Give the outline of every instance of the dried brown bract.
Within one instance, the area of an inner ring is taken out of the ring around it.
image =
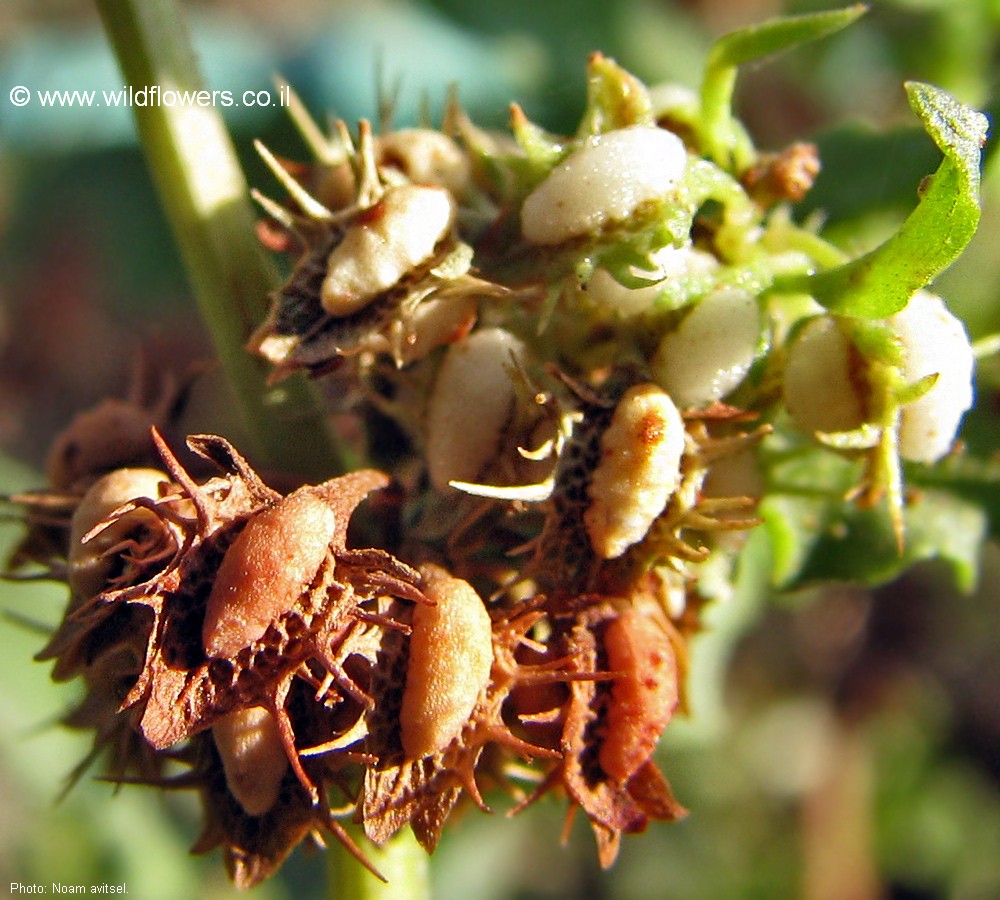
[[[237,835],[262,828],[260,817],[278,817],[281,832],[298,836],[324,819],[309,809],[325,804],[321,790],[338,764],[331,754],[302,760],[299,749],[336,740],[351,731],[372,699],[348,672],[350,656],[365,653],[364,630],[394,623],[375,610],[379,597],[425,602],[418,573],[382,549],[349,549],[346,535],[355,510],[370,492],[388,484],[385,474],[366,469],[282,496],[266,485],[228,442],[215,436],[192,436],[188,447],[221,470],[220,475],[198,484],[154,432],[165,469],[158,491],[141,490],[146,481],[131,470],[105,475],[79,507],[80,548],[93,547],[98,562],[86,569],[87,591],[79,591],[62,624],[39,658],[56,660],[55,677],[85,676],[89,699],[74,718],[98,729],[98,743],[114,742],[117,756],[171,754],[187,740],[200,746],[212,735],[212,762],[199,778],[209,797],[218,797],[217,783],[227,784],[225,801],[208,818],[222,825],[233,871],[244,884],[272,871],[289,848],[280,838],[262,838],[267,846],[236,852]],[[122,758],[116,778],[131,770],[154,780],[158,767],[138,767]]]
[[[585,606],[576,614],[555,619],[559,644],[573,664],[565,679],[570,689],[560,714],[562,760],[551,771],[532,800],[555,787],[563,787],[571,801],[571,811],[578,806],[588,818],[597,840],[600,863],[606,868],[615,861],[622,834],[642,832],[653,819],[672,821],[685,815],[651,756],[678,703],[680,671],[675,644],[681,638],[672,634],[659,607],[636,607],[631,599],[592,597],[577,598]]]

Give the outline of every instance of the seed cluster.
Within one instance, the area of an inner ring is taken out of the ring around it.
[[[250,344],[280,379],[299,369],[319,378],[335,369],[372,441],[359,449],[379,465],[278,493],[221,436],[191,436],[192,464],[182,465],[155,428],[126,462],[94,440],[73,454],[87,466],[23,502],[35,516],[57,490],[64,528],[37,525],[20,552],[67,578],[73,595],[63,623],[42,653],[60,678],[82,677],[89,695],[72,721],[95,729],[98,746],[111,746],[112,777],[200,789],[206,814],[199,852],[220,846],[234,882],[247,887],[270,875],[300,840],[329,830],[363,858],[331,811],[347,808],[369,839],[381,844],[406,824],[431,851],[462,795],[486,811],[485,788],[506,787],[520,810],[549,792],[562,796],[591,823],[602,866],[614,863],[622,836],[685,814],[653,758],[661,735],[684,703],[689,641],[711,592],[702,582],[704,566],[734,558],[741,532],[753,526],[762,480],[755,452],[775,429],[795,429],[841,453],[829,434],[874,428],[880,437],[859,452],[884,461],[887,441],[908,459],[932,461],[948,451],[970,397],[972,358],[965,332],[937,298],[922,292],[882,327],[885,341],[862,340],[861,326],[798,295],[785,304],[767,289],[777,272],[812,271],[816,234],[791,223],[784,204],[805,194],[819,166],[814,149],[801,145],[722,167],[654,94],[607,58],[590,60],[588,108],[575,138],[547,135],[514,108],[512,139],[482,131],[453,105],[440,129],[406,129],[377,135],[363,122],[355,140],[341,122],[313,165],[290,165],[262,151],[290,195],[287,205],[263,198],[270,244],[298,257]],[[189,768],[182,778],[166,773],[177,760]]]

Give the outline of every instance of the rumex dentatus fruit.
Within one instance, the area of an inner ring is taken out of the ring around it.
[[[222,474],[198,484],[155,434],[167,473],[156,496],[142,496],[145,481],[129,473],[105,476],[105,481],[134,483],[137,496],[122,501],[91,527],[82,546],[132,527],[137,515],[146,527],[163,529],[173,537],[153,571],[136,568],[123,583],[115,578],[71,608],[65,621],[41,656],[57,658],[57,670],[68,673],[86,660],[105,657],[120,645],[119,628],[130,621],[128,657],[118,656],[127,668],[113,683],[126,686],[115,702],[149,749],[174,752],[175,747],[213,733],[226,780],[242,811],[235,816],[261,816],[277,805],[289,770],[308,806],[325,807],[319,790],[329,760],[302,761],[300,731],[310,744],[328,742],[351,727],[370,700],[343,667],[361,620],[383,621],[371,605],[383,595],[423,603],[418,572],[379,548],[355,549],[347,547],[347,531],[356,508],[372,490],[387,486],[388,478],[375,470],[362,470],[283,496],[265,485],[233,447],[221,437],[197,436],[188,439],[192,450],[221,469]],[[300,684],[307,685],[314,703],[302,704]],[[84,502],[79,516],[91,519],[91,502]]]
[[[901,459],[931,464],[949,451],[971,396],[973,350],[963,329],[938,298],[918,290],[895,315],[859,319],[809,293],[843,255],[784,207],[807,192],[819,167],[813,147],[758,154],[712,92],[651,91],[597,53],[588,66],[588,108],[574,136],[549,135],[514,107],[511,139],[480,130],[452,103],[440,132],[425,127],[378,134],[362,121],[356,147],[344,122],[328,137],[307,126],[315,164],[286,163],[261,153],[290,196],[287,206],[258,197],[270,218],[260,233],[271,249],[298,255],[248,347],[271,363],[273,380],[303,369],[326,384],[350,447],[372,467],[278,493],[225,440],[205,435],[188,439],[198,459],[185,469],[150,426],[172,410],[105,405],[74,423],[49,456],[50,488],[27,500],[32,530],[16,558],[67,580],[72,593],[66,616],[43,652],[59,679],[81,676],[88,695],[68,721],[95,729],[97,746],[111,747],[111,777],[201,790],[206,820],[197,850],[220,847],[235,883],[248,886],[271,874],[298,841],[327,828],[360,856],[330,811],[343,808],[377,845],[408,825],[429,852],[463,797],[486,811],[485,789],[509,786],[524,806],[551,790],[588,817],[604,867],[615,861],[622,835],[684,815],[654,759],[661,735],[684,702],[688,638],[700,629],[703,605],[730,592],[739,532],[756,525],[755,502],[782,486],[782,456],[862,455],[867,465],[853,501],[888,495],[902,545]],[[166,761],[190,766],[184,777],[168,779]],[[536,788],[526,799],[515,783],[522,778]]]

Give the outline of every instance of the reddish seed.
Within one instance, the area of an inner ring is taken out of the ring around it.
[[[604,636],[609,669],[617,675],[611,689],[611,701],[606,719],[607,733],[599,751],[599,764],[611,778],[620,783],[626,783],[651,756],[663,730],[669,722],[678,703],[678,678],[676,654],[668,634],[654,618],[638,610],[630,609],[609,624]]]

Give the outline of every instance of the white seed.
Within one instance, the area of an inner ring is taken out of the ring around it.
[[[523,343],[509,332],[496,327],[473,332],[469,337],[450,346],[439,371],[428,405],[426,454],[431,482],[441,491],[452,481],[473,482],[484,468],[501,453],[500,442],[515,410],[516,392],[510,369],[524,360],[525,350]]]
[[[480,695],[488,684],[493,658],[491,621],[482,600],[471,585],[434,564],[421,565],[422,590],[436,605],[417,604],[414,609],[406,680],[400,714],[402,746],[407,759],[419,759],[441,750],[459,735],[472,714]]]
[[[721,399],[738,386],[749,371],[761,342],[761,315],[755,297],[742,289],[722,289],[701,300],[682,321],[677,329],[664,337],[652,362],[654,378],[681,407],[704,405]]]
[[[793,339],[788,349],[783,385],[784,402],[797,427],[806,433],[850,431],[861,426],[865,420],[868,392],[864,361],[833,318],[822,316],[807,322]]]
[[[113,471],[103,476],[88,489],[74,512],[71,522],[67,580],[76,598],[90,598],[107,587],[106,582],[114,562],[104,554],[138,529],[157,522],[155,514],[146,509],[138,508],[120,517],[84,543],[83,538],[113,511],[128,502],[142,498],[156,499],[159,495],[159,485],[170,480],[164,472],[148,468],[126,468]]]
[[[454,220],[455,208],[449,192],[441,188],[406,184],[389,189],[376,204],[360,213],[349,226],[343,239],[330,253],[327,264],[327,274],[321,289],[321,302],[324,309],[333,316],[347,316],[360,310],[382,293],[395,285],[413,269],[431,258],[438,243],[447,236]]]
[[[901,340],[904,351],[902,374],[909,384],[929,375],[937,374],[937,381],[928,392],[902,410],[899,434],[899,449],[902,457],[915,462],[933,463],[948,453],[953,443],[963,416],[973,403],[974,357],[969,338],[961,321],[949,312],[941,298],[925,290],[915,293],[905,308],[888,320]]]
[[[617,405],[611,423],[601,438],[601,458],[593,474],[589,488],[590,504],[584,515],[584,521],[594,552],[603,559],[616,558],[645,536],[654,520],[662,513],[679,481],[681,459],[685,444],[685,432],[682,418],[671,398],[660,388],[652,384],[641,384],[627,390]]]
[[[376,151],[380,168],[393,167],[399,169],[408,180],[416,184],[433,185],[445,188],[459,196],[469,185],[471,167],[467,156],[453,139],[437,130],[421,128],[410,128],[392,132],[376,138]]]
[[[410,318],[395,321],[389,329],[372,335],[364,345],[370,351],[390,354],[398,366],[402,367],[425,358],[438,347],[458,341],[470,332],[475,323],[478,309],[478,300],[474,295],[460,297],[430,298],[419,303]]]
[[[263,707],[251,707],[229,713],[217,721],[212,728],[213,738],[222,761],[228,788],[249,816],[259,816],[273,807],[278,798],[282,781],[289,766],[277,725],[272,714]]]
[[[685,171],[687,154],[681,138],[671,132],[659,128],[638,125],[590,137],[559,164],[525,200],[521,212],[522,234],[528,242],[544,245],[555,245],[574,238],[596,233],[609,224],[626,220],[643,204],[664,199],[673,191]]]

